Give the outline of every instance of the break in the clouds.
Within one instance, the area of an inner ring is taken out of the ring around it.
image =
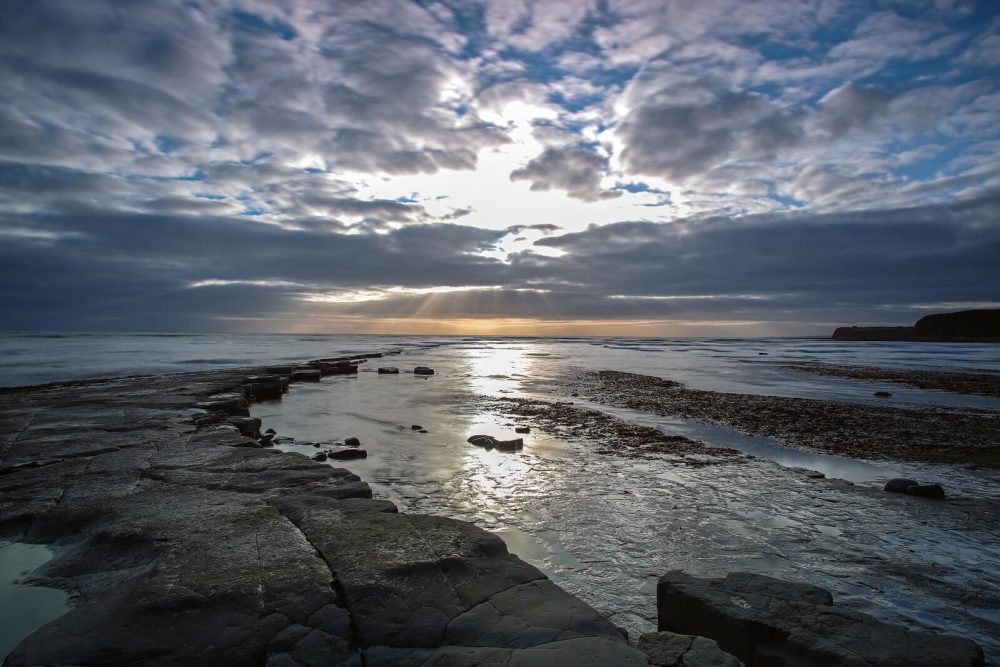
[[[37,0],[5,3],[0,36],[0,296],[7,328],[210,330],[468,330],[672,333],[818,333],[839,322],[906,322],[930,310],[1000,302],[1000,12],[989,4],[957,0],[753,2],[711,0],[695,3],[658,0],[451,2]]]

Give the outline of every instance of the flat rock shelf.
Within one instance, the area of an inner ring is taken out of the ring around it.
[[[461,665],[647,665],[647,657],[630,647],[623,632],[587,605],[550,582],[540,571],[510,554],[501,539],[469,523],[433,516],[399,513],[391,502],[373,499],[369,486],[348,470],[264,447],[225,420],[199,419],[197,403],[238,392],[243,377],[260,368],[69,383],[2,391],[0,395],[0,539],[52,546],[55,557],[30,575],[33,584],[66,590],[72,595],[72,609],[24,639],[3,663],[10,666],[67,664],[110,665]],[[225,403],[231,412],[247,414],[238,400]]]

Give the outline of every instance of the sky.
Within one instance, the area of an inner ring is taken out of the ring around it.
[[[8,330],[711,336],[824,335],[840,324],[908,324],[927,313],[1000,305],[1000,3],[935,0],[868,2],[861,0],[555,0],[449,1],[229,0],[0,0],[0,313]]]

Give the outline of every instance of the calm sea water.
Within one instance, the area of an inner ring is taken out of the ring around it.
[[[769,372],[780,362],[821,362],[939,370],[977,370],[1000,373],[1000,345],[893,342],[843,342],[826,339],[779,338],[721,339],[464,337],[377,335],[227,334],[143,334],[0,332],[0,386],[17,386],[58,381],[168,373],[291,361],[369,351],[447,346],[542,344],[552,351],[580,360],[584,365],[665,374],[707,389],[758,392],[763,388],[779,391],[791,376]],[[793,393],[819,391],[826,382],[799,383]]]

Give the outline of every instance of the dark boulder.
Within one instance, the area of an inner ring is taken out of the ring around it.
[[[344,440],[344,445],[348,447],[359,447],[361,443],[357,437],[349,437]]]
[[[287,391],[288,382],[284,379],[280,377],[271,377],[273,378],[257,379],[252,382],[244,383],[243,388],[245,396],[249,401],[280,400],[284,392]]]
[[[934,484],[920,485],[916,484],[909,486],[905,489],[905,494],[921,497],[942,500],[946,497],[942,485]]]
[[[494,445],[494,446],[498,451],[509,452],[521,450],[524,444],[522,438],[515,438],[517,439],[505,440],[497,440]]]
[[[235,426],[242,435],[256,439],[260,437],[260,427],[262,422],[259,418],[247,417],[229,417],[227,421],[231,425]]]
[[[434,370],[428,367],[419,366],[415,367],[413,373],[416,375],[434,375]]]
[[[878,397],[891,397],[893,394],[887,391],[877,391],[875,392],[874,392],[873,396]]]
[[[487,435],[472,435],[467,440],[470,444],[490,450],[496,446],[497,441],[494,437]]]
[[[866,614],[833,606],[831,594],[822,588],[749,573],[732,573],[721,579],[697,578],[675,570],[661,578],[656,589],[660,630],[706,637],[715,640],[723,650],[751,665],[780,665],[784,667],[810,667],[816,665],[928,667],[942,665],[977,667],[984,665],[984,652],[975,642],[961,637],[920,631],[886,623]]]
[[[400,373],[397,367],[378,367],[378,374],[393,374],[395,375]]]
[[[415,424],[411,426],[411,430],[415,431],[419,431],[423,430],[423,426],[416,424]]]
[[[311,456],[312,460],[321,462],[327,460],[328,456],[327,452],[319,452],[312,457]]]
[[[917,485],[918,483],[914,480],[903,478],[896,478],[888,480],[884,487],[885,492],[906,493],[908,487]]]
[[[530,429],[531,430],[529,426],[518,426],[515,428],[515,432],[521,434],[525,434],[530,433]]]
[[[344,448],[346,449],[335,450],[328,452],[329,459],[344,460],[349,460],[367,458],[367,451],[363,449],[349,448]]]
[[[289,365],[284,366],[269,366],[264,369],[266,374],[271,375],[286,376],[290,376],[294,369],[294,367]]]

